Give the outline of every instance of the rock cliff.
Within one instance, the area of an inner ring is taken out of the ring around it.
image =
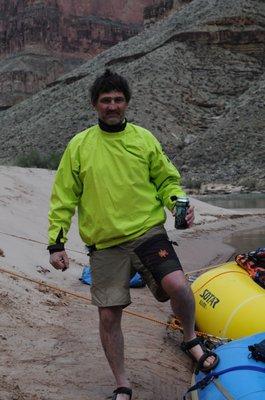
[[[170,158],[180,170],[186,185],[193,186],[211,182],[230,183],[265,190],[265,150],[264,131],[265,109],[265,2],[257,0],[234,0],[232,4],[226,0],[193,0],[167,18],[138,35],[107,50],[56,81],[49,87],[24,102],[0,113],[0,163],[10,163],[21,151],[26,153],[31,146],[42,152],[62,150],[70,138],[77,132],[96,122],[96,116],[89,104],[88,88],[96,76],[104,71],[107,66],[128,77],[134,94],[127,114],[129,119],[150,129],[161,141]]]
[[[99,0],[45,0],[41,1],[33,0],[0,0],[0,108],[7,108],[43,88],[60,75],[69,71],[91,57],[112,46],[120,41],[125,40],[136,34],[142,29],[143,21],[143,8],[153,0],[138,1],[112,0],[107,2]]]
[[[144,8],[144,25],[147,27],[160,20],[165,18],[174,12],[175,10],[179,10],[188,3],[189,3],[193,0],[158,0],[153,3],[154,4],[149,5]]]

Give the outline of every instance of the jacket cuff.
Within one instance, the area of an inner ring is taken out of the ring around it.
[[[177,196],[176,195],[172,195],[174,196],[171,196],[167,199],[166,204],[165,204],[168,209],[172,212],[175,206],[176,200],[177,200]]]
[[[49,250],[49,253],[52,254],[56,252],[64,251],[65,250],[64,245],[64,243],[59,243],[57,244],[58,243],[47,246],[47,250]]]
[[[168,209],[172,212],[175,206],[177,199],[180,195],[181,198],[182,196],[185,197],[187,196],[185,192],[180,192],[182,193],[178,193],[178,195],[174,195],[170,196],[171,197],[167,200],[167,204],[166,205]]]

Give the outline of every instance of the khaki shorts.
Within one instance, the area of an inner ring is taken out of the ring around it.
[[[151,229],[137,239],[123,243],[120,245],[101,250],[94,250],[90,256],[92,279],[91,293],[92,297],[92,304],[101,307],[121,306],[125,307],[131,303],[130,292],[130,278],[134,275],[136,271],[140,273],[151,291],[157,300],[162,302],[169,300],[168,296],[161,287],[161,281],[167,274],[177,270],[183,270],[177,256],[163,226],[161,225]]]

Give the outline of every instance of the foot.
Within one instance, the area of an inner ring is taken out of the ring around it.
[[[194,361],[196,362],[197,366],[196,371],[198,371],[207,372],[216,367],[219,361],[219,356],[215,353],[209,350],[200,342],[199,338],[196,337],[186,342],[183,342],[181,345],[182,350]]]
[[[115,391],[114,389],[112,400],[131,400],[132,398],[132,390],[130,388],[126,387],[118,387]]]
[[[198,344],[191,348],[189,351],[193,356],[196,361],[198,362],[205,353],[204,352],[200,344]],[[216,359],[217,358],[212,355],[209,355],[203,363],[203,367],[206,368],[208,368],[213,365]]]
[[[116,398],[118,400],[130,400],[130,396],[125,394],[118,394]]]

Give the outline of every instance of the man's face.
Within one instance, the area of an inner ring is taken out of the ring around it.
[[[124,120],[125,112],[128,106],[128,104],[123,93],[119,91],[114,91],[107,93],[101,93],[94,107],[98,114],[99,119],[109,125],[114,125],[120,123]]]

